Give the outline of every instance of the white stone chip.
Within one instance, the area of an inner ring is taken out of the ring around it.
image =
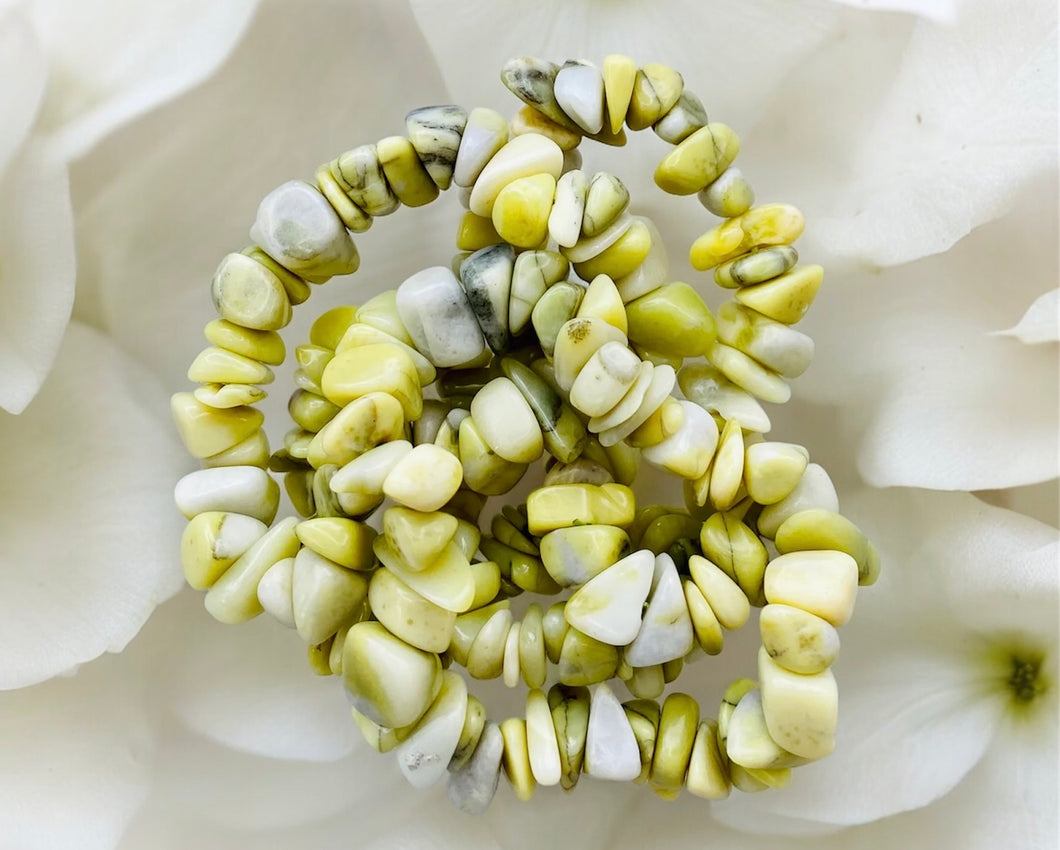
[[[557,103],[566,115],[585,132],[591,135],[599,133],[603,129],[604,113],[604,84],[602,75],[598,69],[590,65],[577,64],[562,67],[556,76],[553,88]]]
[[[586,773],[596,778],[617,781],[631,781],[639,776],[641,769],[639,746],[631,725],[622,706],[611,690],[605,683],[598,684],[592,694],[586,740],[584,766]]]
[[[466,683],[458,673],[443,670],[441,688],[433,703],[416,725],[411,735],[395,748],[398,767],[413,788],[426,788],[440,780],[446,775],[448,765],[458,745],[467,711],[468,696]]]
[[[694,632],[681,581],[673,559],[663,552],[654,558],[653,588],[638,635],[626,649],[625,660],[635,668],[658,664],[684,657],[692,648],[694,641]]]
[[[640,550],[623,558],[588,581],[568,598],[564,611],[568,623],[591,637],[614,646],[624,646],[634,639],[640,629],[643,604],[651,587],[654,565],[654,555],[648,550]]]

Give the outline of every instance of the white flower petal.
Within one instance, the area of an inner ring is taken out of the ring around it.
[[[411,6],[437,60],[452,96],[461,102],[498,108],[505,114],[513,114],[521,104],[498,81],[500,69],[511,58],[528,55],[559,62],[571,58],[585,58],[598,64],[610,53],[626,53],[640,63],[666,62],[684,75],[687,85],[701,97],[710,115],[737,128],[748,126],[760,115],[769,98],[791,70],[834,33],[840,10],[818,2],[800,3],[797,10],[783,0],[733,1],[706,4],[693,0],[667,0],[653,4],[650,10],[640,5],[591,0],[580,4],[551,0],[528,4],[507,0],[476,0],[455,5],[423,0],[412,0]]]
[[[975,494],[986,502],[1033,518],[1054,528],[1060,525],[1060,490],[1053,480],[1023,487],[994,490],[979,491]]]
[[[1060,341],[1060,287],[1043,294],[1034,301],[1017,325],[1007,330],[997,332],[997,335],[1013,337],[1029,345]]]
[[[287,829],[295,830],[341,813],[350,828],[359,832],[363,820],[407,811],[407,789],[392,759],[387,760],[364,745],[352,757],[330,762],[303,762],[264,758],[237,752],[181,730],[173,730],[159,743],[153,790],[130,832],[149,830],[152,823],[170,821],[207,824],[218,830],[253,830],[265,833]]]
[[[199,0],[143,3],[136,0],[37,0],[30,6],[34,21],[49,56],[51,67],[49,85],[41,117],[42,130],[53,135],[52,141],[67,157],[81,156],[111,130],[201,82],[215,70],[242,35],[257,5],[257,0],[228,0],[222,3]]]
[[[16,154],[5,173],[0,172],[0,299],[5,307],[0,312],[0,409],[20,413],[37,393],[52,364],[69,318],[74,295],[75,264],[72,216],[66,167],[41,150],[33,139]]]
[[[23,5],[0,6],[0,81],[0,115],[4,116],[3,125],[0,129],[0,176],[5,172],[12,158],[28,135],[42,98],[46,81],[46,60]]]
[[[4,695],[0,701],[0,747],[6,767],[0,774],[0,845],[21,850],[52,850],[71,847],[80,850],[111,850],[150,789],[154,739],[148,720],[143,689],[126,660],[108,657],[68,678],[62,678]]]
[[[962,4],[957,0],[831,0],[837,3],[861,10],[884,11],[896,11],[909,13],[941,23],[950,23],[956,18],[958,7]]]
[[[297,176],[311,176],[315,167],[352,147],[405,131],[404,115],[415,106],[446,101],[437,73],[407,11],[382,1],[354,5],[275,3],[263,7],[236,52],[218,73],[195,91],[141,119],[75,165],[72,173],[79,199],[78,238],[82,248],[77,315],[107,330],[173,387],[183,384],[188,363],[203,344],[200,327],[214,315],[209,296],[209,279],[224,254],[245,247],[258,203],[273,186]],[[422,210],[402,210],[357,238],[362,268],[352,279],[337,279],[316,290],[311,303],[300,309],[286,336],[290,349],[304,341],[312,318],[337,303],[358,303],[370,293],[392,287],[423,266],[449,263],[459,217],[454,197]],[[283,390],[275,391],[276,415],[285,417]],[[401,45],[402,61],[395,61],[395,45]]]
[[[178,563],[179,521],[166,482],[176,480],[185,463],[171,425],[162,419],[166,407],[156,385],[106,339],[75,323],[69,330],[56,367],[38,398],[21,417],[0,414],[0,440],[4,448],[4,484],[0,499],[7,533],[0,537],[0,688],[15,688],[41,681],[109,651],[121,651],[137,632],[157,604],[179,589],[181,579]]]
[[[273,758],[332,761],[350,754],[360,741],[339,681],[314,675],[305,659],[305,645],[294,632],[265,617],[237,627],[216,623],[202,607],[202,594],[188,591],[157,614],[151,625],[161,619],[160,628],[181,636],[179,640],[166,640],[160,648],[159,666],[167,672],[158,686],[165,692],[165,703],[186,726],[213,740],[240,751]]]
[[[945,250],[975,228],[1010,209],[1021,186],[1038,181],[1049,182],[1048,174],[1056,165],[1057,78],[1056,5],[1048,0],[1033,0],[1015,14],[1006,6],[988,3],[964,3],[953,27],[919,20],[895,83],[860,143],[853,164],[853,177],[832,215],[816,224],[819,239],[832,251],[880,265],[893,265]]]
[[[860,435],[859,468],[866,479],[876,486],[920,486],[938,489],[981,489],[1017,486],[1057,476],[1058,365],[1054,348],[1027,345],[991,333],[1007,315],[1013,316],[1039,292],[1055,283],[1055,255],[1044,247],[1056,238],[1056,197],[1046,191],[1023,194],[1019,210],[971,234],[945,255],[925,259],[900,269],[831,275],[804,325],[817,344],[815,363],[795,388],[803,397],[839,406],[847,427]]]

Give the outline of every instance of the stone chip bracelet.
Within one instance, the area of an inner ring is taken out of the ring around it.
[[[172,412],[184,445],[205,466],[178,481],[174,500],[189,521],[180,546],[185,577],[217,620],[236,624],[266,612],[304,639],[313,671],[342,677],[359,731],[379,752],[394,751],[403,774],[417,789],[447,778],[449,798],[464,812],[488,808],[503,771],[518,798],[529,799],[539,784],[573,789],[581,776],[646,783],[664,799],[686,791],[708,799],[787,785],[793,768],[831,753],[839,700],[831,668],[860,586],[875,582],[880,562],[872,543],[842,514],[830,477],[800,445],[766,440],[771,424],[762,402],[783,403],[813,356],[813,341],[794,327],[812,303],[824,276],[820,266],[797,264],[803,215],[787,203],[755,205],[752,187],[733,163],[741,147],[733,129],[712,121],[674,69],[615,55],[601,65],[519,58],[503,67],[502,82],[525,103],[510,123],[494,110],[432,105],[407,114],[406,133],[354,148],[316,170],[315,183],[285,182],[262,201],[250,233],[254,245],[222,259],[210,287],[217,314],[187,375],[199,387],[172,396]],[[416,271],[394,290],[320,315],[299,347],[284,446],[271,454],[258,408],[287,350],[279,334],[316,285],[359,269],[352,233],[366,232],[375,217],[430,202],[455,183],[464,206],[453,263]],[[581,171],[581,139],[622,146],[626,131],[649,128],[673,147],[655,169],[655,184],[671,195],[692,195],[721,220],[690,246],[690,263],[734,295],[713,314],[694,286],[670,279],[665,246],[654,222],[632,212],[630,193],[618,176]],[[693,696],[667,689],[690,659],[722,652],[726,634],[745,625],[760,607],[756,679],[738,679],[726,689],[716,717],[704,715]],[[492,722],[459,668],[471,677],[527,687],[525,715]],[[680,480],[686,506],[638,505],[632,485],[643,462]],[[483,518],[488,497],[507,495],[542,457],[545,479],[524,499]],[[277,472],[298,515],[278,520],[280,489]],[[511,601],[525,593],[541,596],[516,614]],[[634,698],[621,703],[611,683],[617,678]]]

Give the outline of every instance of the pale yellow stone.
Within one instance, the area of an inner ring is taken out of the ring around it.
[[[383,499],[383,486],[388,476],[401,460],[412,451],[412,444],[405,440],[396,440],[375,447],[346,464],[330,478],[329,487],[336,494],[346,494],[363,495],[374,501]]]
[[[548,237],[548,223],[556,188],[556,179],[550,174],[546,173],[519,178],[510,182],[501,189],[494,203],[491,215],[493,225],[502,239],[518,248],[534,248],[540,246]]]
[[[343,652],[343,671],[344,683],[355,708],[373,722],[394,729],[410,726],[424,714],[441,688],[441,666],[438,656],[410,646],[391,634],[379,622],[361,622],[352,627],[347,634]]]
[[[459,460],[450,453],[432,444],[424,444],[415,447],[399,461],[387,476],[383,484],[383,493],[395,501],[413,509],[428,512],[437,510],[446,504],[458,490],[463,478],[463,471]]]
[[[731,789],[727,761],[718,743],[718,724],[712,720],[700,722],[693,746],[685,782],[685,786],[690,793],[703,799],[718,800],[728,798]]]
[[[711,123],[693,133],[673,149],[660,163],[655,172],[654,178],[657,185],[668,193],[676,195],[687,195],[699,192],[718,179],[733,162],[740,149],[739,139],[733,130],[725,124]]]
[[[542,455],[544,444],[540,426],[532,409],[516,385],[508,377],[498,377],[489,382],[474,396],[470,407],[471,415],[486,442],[494,452],[506,461],[519,464],[527,464],[535,461]]]
[[[300,637],[309,644],[319,644],[334,634],[344,624],[355,618],[368,593],[368,579],[365,574],[346,569],[308,548],[302,548],[296,555],[292,577],[292,609],[296,628]]]
[[[594,277],[587,288],[574,318],[594,318],[601,319],[626,334],[628,325],[624,304],[612,278],[605,273]]]
[[[316,345],[301,345],[295,348],[296,359],[299,365],[300,370],[310,381],[319,384],[321,380],[324,369],[334,357],[334,350]]]
[[[788,605],[771,603],[762,608],[760,619],[760,632],[763,646],[776,663],[789,671],[802,674],[819,673],[832,665],[838,656],[840,647],[839,635],[834,626],[818,616]]]
[[[555,180],[561,175],[563,167],[563,152],[555,142],[542,135],[530,134],[514,138],[490,159],[475,182],[469,200],[469,209],[478,215],[491,217],[494,205],[502,189],[519,178],[543,174],[549,175]]]
[[[699,705],[691,696],[677,691],[668,695],[662,706],[649,777],[653,790],[679,792],[684,783],[699,725]]]
[[[728,220],[697,239],[691,247],[689,256],[692,266],[698,270],[706,270],[747,253],[756,247],[766,245],[789,245],[801,235],[805,225],[804,217],[798,209],[790,205],[777,203],[757,206],[737,217]]]
[[[509,123],[512,136],[518,136],[534,133],[545,136],[553,141],[565,152],[575,149],[580,143],[582,138],[581,134],[573,131],[553,121],[541,112],[529,105],[524,105],[516,114]]]
[[[363,323],[357,323],[350,326],[341,339],[336,349],[336,353],[341,353],[357,347],[382,343],[387,343],[399,346],[411,359],[416,370],[418,379],[422,386],[426,386],[434,382],[437,374],[435,367],[428,359],[412,346],[406,344],[399,339],[379,329]]]
[[[317,433],[324,427],[340,412],[341,408],[319,395],[299,389],[291,396],[288,405],[288,411],[296,424],[306,431]]]
[[[637,74],[637,66],[633,59],[624,55],[613,54],[605,57],[602,69],[604,81],[605,100],[608,124],[612,133],[618,133],[622,128],[632,97]]]
[[[518,642],[518,656],[519,666],[524,682],[531,688],[540,688],[545,682],[547,675],[547,662],[543,628],[543,611],[538,603],[530,603],[520,624]]]
[[[808,453],[803,447],[789,443],[763,442],[747,447],[745,454],[744,479],[749,494],[758,504],[768,505],[780,502],[792,492],[804,473],[809,461]]]
[[[472,416],[467,416],[459,424],[459,457],[462,465],[465,485],[470,489],[483,495],[500,495],[508,492],[520,480],[527,470],[529,465],[506,460],[492,450]]]
[[[206,511],[193,517],[184,530],[181,541],[181,560],[186,582],[195,589],[206,589],[212,586],[224,573],[267,529],[267,525],[257,518],[221,511]]]
[[[838,691],[834,676],[830,669],[809,676],[786,671],[776,663],[764,648],[760,648],[758,655],[758,672],[763,712],[770,737],[784,750],[806,759],[819,759],[831,753],[835,745],[835,735],[838,719]]]
[[[465,188],[472,186],[489,160],[509,141],[509,125],[503,115],[489,108],[477,107],[470,112],[462,137],[456,160],[453,177],[453,181],[457,186]]]
[[[649,228],[642,218],[634,218],[629,228],[612,244],[596,255],[585,261],[575,263],[575,270],[582,279],[592,280],[600,275],[607,275],[614,279],[620,279],[630,274],[646,260],[653,244]]]
[[[689,558],[689,569],[693,580],[722,626],[730,630],[737,630],[747,622],[750,612],[750,604],[746,596],[735,581],[715,564],[699,555],[694,555]]]
[[[355,708],[351,708],[351,714],[355,723],[368,745],[378,752],[383,753],[389,752],[408,737],[414,727],[410,726],[399,729],[394,729],[380,725],[371,720]],[[341,655],[343,647],[339,646],[339,652]]]
[[[458,529],[458,520],[450,514],[441,512],[422,512],[401,506],[394,506],[384,511],[382,530],[390,544],[414,571],[424,569],[440,556],[448,544],[453,541]]]
[[[315,468],[327,463],[343,465],[377,445],[402,438],[405,433],[405,419],[402,405],[397,399],[385,392],[370,392],[347,404],[321,430],[310,443],[307,459]]]
[[[707,360],[734,384],[752,395],[765,401],[777,404],[787,403],[791,395],[791,388],[781,376],[763,366],[741,351],[719,342],[715,342],[707,353]]]
[[[534,688],[528,692],[526,702],[526,729],[529,759],[534,778],[539,785],[546,786],[559,784],[562,773],[559,746],[550,708],[546,696],[540,689]]]
[[[607,342],[592,355],[576,377],[570,389],[569,400],[575,408],[588,416],[604,416],[620,402],[636,380],[640,373],[641,361],[629,348],[618,342]]]
[[[372,542],[376,535],[376,531],[364,523],[343,517],[328,517],[318,516],[299,523],[296,529],[296,534],[304,546],[348,569],[359,570],[370,570],[373,566]]]
[[[391,136],[381,139],[375,146],[380,165],[395,196],[406,206],[415,207],[424,205],[434,200],[439,195],[439,190],[420,160],[412,144],[406,137]]]
[[[198,354],[188,369],[188,380],[201,383],[269,384],[275,379],[271,369],[259,362],[219,347],[208,347]]]
[[[260,468],[268,468],[270,457],[270,451],[267,438],[263,430],[258,429],[249,436],[227,449],[214,455],[202,459],[203,466],[207,468],[214,468],[228,466],[256,466]]]
[[[597,486],[580,484],[556,485],[535,490],[526,500],[529,529],[533,535],[540,536],[556,529],[585,524],[627,526],[633,521],[635,510],[634,492],[624,485],[610,483]]]
[[[754,690],[744,696],[737,705],[729,721],[726,750],[731,763],[752,771],[770,771],[799,766],[806,763],[806,759],[790,753],[773,740],[769,732],[762,705],[761,692]],[[760,774],[752,774],[759,778],[765,780]]]
[[[744,464],[744,443],[743,434],[738,421],[730,418],[722,429],[717,450],[710,474],[709,495],[711,502],[717,510],[726,510],[735,504],[743,478]]]
[[[424,598],[386,568],[380,568],[373,573],[368,591],[368,599],[373,615],[392,633],[410,645],[429,652],[442,652],[448,647],[452,636],[457,613],[446,610]]]
[[[842,515],[824,508],[815,507],[797,511],[783,521],[776,530],[775,541],[778,551],[784,554],[797,551],[833,549],[849,554],[858,563],[859,585],[871,585],[876,581],[880,570],[880,559],[877,550],[856,525]]]
[[[459,251],[473,252],[485,247],[504,241],[496,229],[491,218],[476,215],[467,210],[462,217],[457,231],[456,246]]]
[[[716,615],[696,583],[686,578],[683,583],[683,588],[686,602],[698,645],[709,655],[717,655],[722,651],[724,642],[724,633]]]
[[[356,322],[367,324],[384,332],[396,338],[406,345],[413,347],[414,343],[399,315],[396,302],[396,289],[389,289],[370,299],[358,308],[356,314]]]
[[[367,231],[371,226],[373,219],[352,201],[331,169],[329,164],[325,164],[318,167],[314,174],[314,178],[318,189],[335,211],[347,229],[358,233]]]
[[[491,679],[499,677],[502,673],[505,651],[509,633],[513,627],[513,618],[510,610],[503,608],[494,612],[490,618],[485,622],[472,641],[468,653],[466,666],[470,677],[478,679]]]
[[[274,525],[234,562],[212,586],[205,596],[204,603],[207,610],[215,619],[225,623],[237,623],[246,621],[262,613],[263,609],[257,596],[257,586],[268,569],[276,562],[296,555],[300,544],[294,530],[298,520],[288,517]]]
[[[597,172],[589,183],[587,190],[581,228],[582,234],[587,237],[596,236],[610,226],[629,205],[630,195],[628,188],[617,177],[606,172]]]
[[[415,366],[401,346],[381,343],[353,348],[335,356],[327,365],[324,370],[321,386],[326,397],[337,405],[344,405],[370,393],[381,392],[391,395],[400,402],[406,419],[411,422],[417,419],[422,411],[422,392]]]
[[[561,586],[580,585],[614,564],[630,548],[629,538],[625,531],[617,526],[595,524],[591,525],[577,525],[548,532],[540,541],[541,559],[550,576]]]
[[[189,453],[195,458],[207,458],[228,450],[260,430],[265,418],[260,410],[249,407],[237,407],[224,409],[211,407],[202,403],[191,393],[175,393],[171,399],[171,411],[178,431]]]
[[[718,566],[737,583],[740,589],[752,604],[758,605],[763,603],[763,579],[768,559],[768,554],[761,540],[734,512],[718,512],[710,516],[703,524],[700,535],[700,543],[704,556]]]
[[[286,326],[292,317],[292,307],[287,293],[278,277],[262,265],[242,254],[230,253],[222,260],[212,280],[211,293],[214,304],[222,318],[235,325],[257,330],[275,331]]]
[[[627,125],[632,131],[646,129],[665,115],[678,101],[683,90],[683,80],[680,74],[671,67],[657,63],[650,63],[641,67],[636,73],[631,100],[625,119]]]
[[[771,561],[765,571],[764,587],[765,599],[769,602],[790,605],[818,616],[835,626],[841,626],[849,620],[853,612],[858,586],[857,562],[845,552],[827,551],[801,551],[780,555]]]
[[[257,330],[241,326],[223,319],[216,319],[207,324],[203,331],[208,341],[217,346],[260,362],[272,365],[282,364],[285,358],[285,345],[279,334],[274,331]]]
[[[604,230],[592,237],[582,237],[571,247],[561,247],[561,252],[573,263],[583,263],[600,254],[620,239],[638,219],[626,212],[620,215]]]
[[[655,367],[652,373],[651,380],[637,409],[630,417],[617,426],[600,432],[599,439],[602,445],[606,447],[612,446],[624,440],[654,413],[670,394],[676,382],[676,372],[670,365],[660,365]]]
[[[536,784],[531,766],[528,746],[526,722],[523,718],[513,717],[501,722],[500,727],[503,743],[503,754],[502,763],[505,774],[517,798],[523,801],[531,799],[536,788]]]
[[[648,448],[657,445],[680,431],[686,420],[685,408],[680,400],[669,396],[658,409],[626,438],[626,442],[631,446],[639,448]],[[706,462],[702,464],[705,468],[711,458],[715,446],[709,440],[696,448],[706,453]],[[700,465],[697,461],[694,465]]]
[[[601,319],[590,318],[584,319],[575,318],[566,322],[561,328],[556,341],[553,359],[556,381],[560,388],[565,392],[569,392],[575,378],[595,352],[607,342],[616,341],[626,346],[627,340],[625,334],[619,329]]]
[[[588,424],[588,430],[592,433],[601,433],[617,427],[634,415],[641,405],[654,377],[654,365],[647,361],[642,361],[639,366],[637,376],[625,394],[613,408],[602,416],[593,417]]]
[[[207,383],[193,390],[194,397],[202,403],[210,407],[221,409],[226,409],[255,404],[267,397],[267,393],[258,386],[238,383]]]
[[[823,268],[818,265],[798,266],[784,275],[756,285],[744,287],[736,292],[736,297],[739,302],[778,322],[793,324],[801,320],[811,305],[823,280]]]
[[[449,543],[440,556],[426,568],[418,570],[410,569],[407,563],[383,536],[378,536],[373,543],[373,550],[380,561],[398,577],[423,597],[446,610],[460,613],[468,610],[474,600],[476,591],[475,578],[468,559],[454,543]]]

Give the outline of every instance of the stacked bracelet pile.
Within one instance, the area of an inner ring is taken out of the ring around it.
[[[427,107],[408,113],[407,133],[353,149],[317,170],[315,184],[289,181],[263,199],[250,233],[254,246],[223,258],[211,285],[218,317],[204,329],[210,344],[188,369],[199,388],[173,396],[172,412],[187,449],[205,465],[176,484],[176,504],[190,520],[180,546],[185,575],[215,619],[234,624],[267,612],[306,641],[314,670],[342,676],[359,730],[378,751],[395,750],[402,773],[418,788],[448,777],[448,796],[462,811],[484,812],[503,772],[522,800],[543,784],[574,788],[582,771],[599,779],[643,781],[664,798],[686,790],[705,799],[784,786],[792,768],[832,752],[839,706],[832,664],[859,585],[873,583],[880,567],[872,543],[842,515],[831,479],[802,446],[764,440],[771,423],[760,402],[783,403],[813,355],[813,340],[793,328],[816,297],[823,269],[795,264],[803,216],[788,204],[753,205],[753,191],[734,163],[740,144],[730,127],[712,122],[674,69],[609,55],[600,70],[586,63],[515,59],[501,79],[526,104],[510,123],[493,110]],[[375,217],[429,202],[455,182],[466,207],[452,264],[412,273],[397,289],[320,315],[297,354],[296,388],[287,405],[295,426],[271,455],[257,404],[286,354],[280,331],[316,284],[357,271],[359,260],[350,233],[367,231]],[[691,245],[690,262],[735,295],[713,315],[694,287],[670,280],[665,247],[653,222],[629,213],[630,193],[616,176],[580,171],[581,138],[624,145],[624,128],[651,128],[674,147],[654,172],[656,185],[672,195],[694,195],[722,221]],[[741,678],[726,689],[717,718],[704,718],[691,695],[665,691],[689,657],[722,652],[725,633],[743,626],[760,606],[757,681]],[[492,723],[456,666],[475,678],[528,686],[525,716]],[[685,507],[637,506],[632,484],[643,461],[682,481]],[[546,458],[543,484],[479,525],[488,497],[507,495],[541,457]],[[515,620],[510,601],[524,593],[552,596],[567,591],[565,601],[529,604]],[[280,473],[297,514],[276,522],[281,490],[269,471]],[[634,697],[622,704],[608,683],[618,678]]]

